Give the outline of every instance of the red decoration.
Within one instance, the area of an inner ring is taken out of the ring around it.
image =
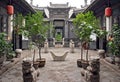
[[[107,7],[105,10],[105,16],[109,17],[110,16],[112,15],[112,8],[111,7]]]
[[[8,5],[7,8],[7,12],[9,15],[13,15],[14,13],[14,7],[12,5]]]

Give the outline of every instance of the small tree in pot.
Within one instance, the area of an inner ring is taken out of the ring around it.
[[[111,36],[109,38],[108,44],[110,53],[114,56],[112,57],[115,57],[115,59],[114,59],[118,64],[120,68],[120,26],[118,24],[114,24],[111,32]],[[116,61],[116,60],[117,60],[118,61]]]
[[[43,16],[42,12],[37,12],[33,14],[30,14],[25,17],[26,21],[25,28],[24,26],[21,30],[22,34],[27,35],[25,36],[29,37],[30,40],[35,43],[36,47],[37,46],[39,50],[39,59],[36,60],[39,62],[39,66],[42,67],[45,65],[45,59],[43,58],[41,58],[41,50],[42,46],[44,43],[46,37],[46,33],[50,27],[48,28],[49,25],[43,21]]]
[[[93,12],[90,12],[90,11],[86,13],[81,13],[77,15],[74,21],[74,25],[77,26],[75,28],[75,32],[77,36],[81,41],[81,59],[78,59],[77,62],[78,67],[81,67],[82,63],[84,63],[84,65],[83,65],[85,69],[88,65],[88,55],[89,43],[91,39],[90,37],[92,34],[96,34],[97,37],[100,37],[104,35],[105,36],[106,31],[100,29],[99,26],[99,22],[95,16],[94,16]],[[86,54],[86,60],[83,60],[83,50],[86,49],[87,49]]]
[[[6,58],[6,57],[10,59],[14,57],[13,49],[12,48],[12,44],[8,42],[5,38],[6,37],[6,33],[0,33],[0,68],[2,66],[3,62]]]

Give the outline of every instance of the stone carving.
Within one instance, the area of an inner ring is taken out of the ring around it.
[[[37,77],[38,73],[32,65],[31,61],[27,60],[25,61],[23,61],[22,66],[23,80],[23,82],[29,82],[27,81],[32,82],[36,82]]]
[[[89,62],[89,67],[88,65],[87,69],[83,69],[81,70],[81,74],[84,78],[86,82],[101,82],[99,81],[100,77],[99,73],[100,71],[100,64],[99,59],[94,59]]]
[[[65,55],[59,56],[55,55],[51,50],[50,52],[52,56],[54,61],[64,61],[68,53],[68,51],[63,54]]]
[[[70,48],[70,52],[73,53],[74,53],[74,48],[75,46],[73,40],[70,40],[70,46],[69,44]]]
[[[44,43],[44,52],[47,53],[48,53],[48,43],[47,39]]]

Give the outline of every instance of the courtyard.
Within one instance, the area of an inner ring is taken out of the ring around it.
[[[69,52],[65,60],[66,61],[53,61],[53,59],[50,53],[48,52],[49,53],[44,53],[44,49],[42,49],[42,58],[46,58],[46,62],[45,67],[39,68],[40,74],[37,78],[37,82],[85,82],[83,78],[85,77],[81,76],[81,68],[77,67],[77,59],[81,58],[80,57],[80,48],[75,48],[75,53],[70,53],[70,48],[49,48],[49,51],[53,51],[56,55],[60,55],[64,53],[66,51],[68,51]],[[23,82],[22,73],[22,61],[24,60],[19,61],[17,64],[16,64],[10,68],[0,76],[0,82]],[[120,71],[118,71],[114,70],[101,59],[100,62],[101,62],[100,67],[100,82],[119,82],[120,80]],[[98,56],[97,51],[95,50],[89,50],[89,59],[97,58]],[[30,51],[23,51],[22,55],[30,53]],[[26,57],[28,58],[32,58],[33,54],[31,56],[30,54]],[[36,52],[36,57],[38,54],[38,52]]]
[[[120,0],[78,0],[74,1],[70,0],[66,0],[61,3],[59,3],[63,1],[51,0],[38,1],[36,0],[1,0],[0,3],[0,82],[120,82]],[[45,7],[40,5],[45,4]],[[71,4],[76,3],[73,5]]]

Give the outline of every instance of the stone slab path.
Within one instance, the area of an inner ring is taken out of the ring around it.
[[[75,53],[68,53],[68,54],[65,61],[53,61],[53,60],[50,53],[43,53],[44,51],[44,49],[42,49],[42,57],[45,58],[46,58],[46,63],[45,67],[41,68],[39,68],[40,74],[40,75],[37,80],[37,82],[84,82],[83,78],[80,73],[81,70],[82,69],[77,67],[76,60],[80,58],[80,49],[76,48],[75,51]],[[0,82],[23,82],[22,75],[22,69],[21,65],[22,61],[16,64],[3,74],[0,77]],[[104,64],[101,64],[100,78],[100,82],[120,82],[120,76],[118,75],[112,70]],[[60,55],[61,53],[63,54],[65,52],[71,50],[68,48],[50,48],[49,51],[53,51],[57,54]],[[98,56],[96,51],[90,50],[89,53],[90,51],[90,55],[89,57],[93,58],[98,57]],[[31,57],[31,55],[28,56]]]

